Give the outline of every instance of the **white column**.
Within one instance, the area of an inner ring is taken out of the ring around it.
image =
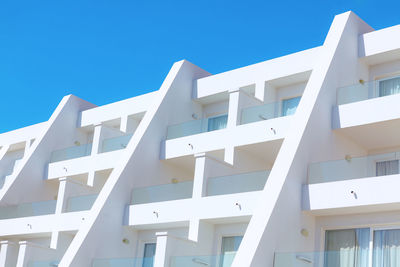
[[[29,249],[30,251],[29,245],[27,241],[20,241],[19,244],[19,249],[18,254],[17,263],[16,267],[26,267],[28,266],[29,256]]]
[[[69,181],[67,177],[62,177],[64,178],[59,178],[59,187],[57,199],[56,206],[55,214],[58,215],[66,211],[69,192],[69,184],[68,186]],[[50,249],[51,248],[55,249],[57,248],[59,233],[58,231],[53,231],[51,235]]]
[[[240,124],[241,108],[241,99],[243,98],[242,93],[238,87],[237,89],[233,89],[229,91],[229,107],[228,116],[227,129],[231,129],[235,127]],[[224,161],[229,164],[232,165],[234,164],[234,156],[235,148],[233,144],[229,145],[228,144],[226,148],[225,146]]]
[[[28,141],[25,141],[24,154],[24,158],[26,156],[29,150],[31,144],[30,140],[26,140]]]
[[[195,154],[195,170],[194,174],[193,191],[192,197],[195,198],[200,198],[206,195],[208,172],[207,164],[208,158],[205,153],[198,153],[200,154]]]
[[[255,87],[255,98],[256,98],[263,102],[265,101],[265,82],[264,80],[260,80],[256,82]]]
[[[241,95],[239,88],[232,90],[229,91],[229,104],[228,117],[227,128],[229,128],[236,127],[239,122],[240,118],[240,107],[239,109],[240,93]]]
[[[15,243],[5,240],[4,241],[0,241],[0,266],[3,267],[8,267],[15,266],[16,257],[17,253],[17,247]]]
[[[156,249],[154,260],[154,267],[162,267],[169,266],[169,261],[171,249],[173,245],[172,243],[173,243],[172,237],[168,236],[168,232],[157,232],[156,235],[157,238]]]
[[[102,125],[100,124],[96,125],[95,124],[94,130],[93,139],[91,155],[93,155],[98,154],[101,147],[102,137],[101,139],[102,131]]]

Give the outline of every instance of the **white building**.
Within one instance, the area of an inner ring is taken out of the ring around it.
[[[0,266],[37,267],[48,266],[139,267],[200,267],[204,266],[263,267],[400,267],[400,25],[376,31],[351,12],[336,16],[323,44],[314,48],[216,75],[211,74],[186,61],[175,63],[158,91],[100,107],[71,95],[64,97],[48,121],[6,133],[0,134]]]

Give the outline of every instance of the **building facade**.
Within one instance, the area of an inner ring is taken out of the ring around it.
[[[51,266],[136,267],[199,267],[203,266],[234,267],[400,267],[400,25],[375,31],[352,12],[336,15],[322,46],[219,74],[213,75],[186,61],[175,62],[158,91],[99,107],[71,95],[64,97],[48,121],[9,132],[0,135],[0,266],[37,267]]]

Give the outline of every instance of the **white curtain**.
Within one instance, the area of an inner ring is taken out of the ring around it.
[[[368,266],[368,259],[369,237],[369,228],[363,229],[355,229],[341,230],[327,231],[326,235],[325,254],[324,267],[364,267]]]
[[[396,229],[397,230],[384,230],[374,231],[373,260],[373,267],[396,267],[400,266],[400,230]]]
[[[208,131],[212,131],[226,128],[227,122],[227,115],[223,115],[221,116],[210,118],[208,120]]]
[[[382,176],[387,175],[398,174],[399,172],[399,160],[392,160],[388,161],[376,162],[376,176]]]
[[[390,95],[396,94],[400,93],[400,77],[395,78],[381,81],[379,81],[379,95],[380,97]]]

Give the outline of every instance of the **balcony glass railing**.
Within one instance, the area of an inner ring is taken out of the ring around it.
[[[127,135],[116,137],[110,138],[103,140],[101,150],[102,153],[118,150],[126,148],[133,134],[127,134]]]
[[[88,156],[91,154],[92,145],[90,142],[89,144],[85,144],[71,147],[59,150],[53,151],[51,154],[50,162],[55,162],[67,160],[77,158]]]
[[[297,107],[302,97],[293,97],[295,98],[286,99],[279,102],[274,102],[261,105],[248,107],[243,109],[241,113],[241,124],[245,124],[281,117],[292,115],[296,112]]]
[[[366,82],[361,81],[357,84],[344,87],[338,88],[337,95],[337,105],[347,104],[354,102],[363,101],[369,99],[386,96],[392,95],[400,93],[400,76],[395,78],[385,79],[381,80]]]
[[[202,256],[204,255],[196,256],[197,255],[191,256],[175,256],[171,257],[171,262],[170,266],[173,267],[197,267],[201,266],[220,267],[230,267],[236,254],[236,252],[230,252],[232,253],[227,253],[223,255],[210,255]]]
[[[57,267],[59,264],[60,260],[52,260],[50,261],[33,261],[29,262],[28,267]]]
[[[386,257],[383,255],[390,255],[391,251],[396,251],[397,247],[392,248],[388,246],[370,250],[368,247],[354,247],[354,243],[352,244],[348,243],[347,246],[335,251],[311,252],[276,252],[274,256],[274,263],[273,267],[329,267],[352,266],[366,267],[370,266],[374,267],[397,266],[396,257]],[[372,264],[369,264],[370,259],[369,255],[373,259]]]
[[[225,129],[227,124],[227,114],[219,116],[190,121],[175,125],[168,126],[167,131],[167,140],[201,133],[208,132],[216,130]]]
[[[354,157],[346,156],[346,158],[342,160],[329,161],[325,162],[313,163],[309,165],[308,174],[308,180],[309,184],[328,182],[363,178],[388,175],[399,174],[399,166],[400,152],[393,152],[391,153],[379,154],[362,157]]]
[[[258,171],[260,172],[255,172],[239,174],[232,175],[219,177],[209,178],[207,182],[207,195],[209,196],[229,194],[263,190],[266,182],[269,175],[269,171]]]
[[[329,252],[300,252],[296,253],[284,252],[280,252],[275,254],[274,259],[274,263],[273,267],[311,267],[309,266],[316,267],[324,267],[324,254]]]
[[[88,195],[73,197],[69,198],[67,202],[67,212],[75,212],[79,211],[90,210],[92,207],[98,195],[99,194],[96,194],[92,195]]]
[[[45,215],[51,214],[55,213],[56,204],[56,200],[47,201],[28,203],[22,203],[18,205],[0,207],[0,219],[7,219],[25,217]]]
[[[152,267],[153,265],[153,257],[148,257],[150,258],[121,258],[101,259],[94,259],[92,263],[92,267]]]
[[[187,182],[182,182],[167,184],[138,188],[133,189],[132,196],[132,204],[140,204],[157,202],[174,200],[190,198],[192,197],[193,185],[193,181],[185,181]]]

